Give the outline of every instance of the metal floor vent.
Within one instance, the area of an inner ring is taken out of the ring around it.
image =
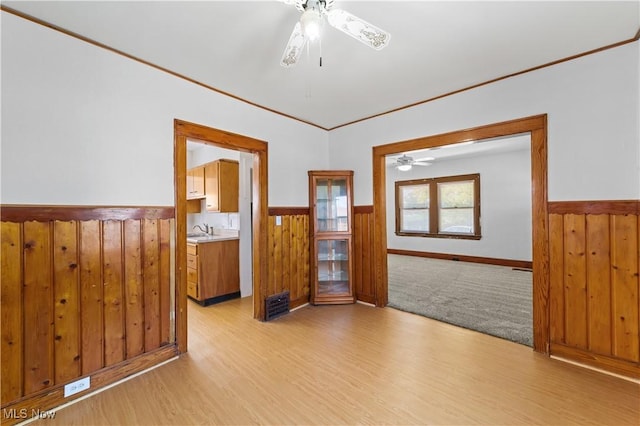
[[[289,292],[285,290],[285,292],[273,295],[266,298],[265,303],[265,310],[266,312],[265,321],[269,321],[276,318],[289,313]]]

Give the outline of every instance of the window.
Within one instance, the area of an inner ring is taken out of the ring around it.
[[[480,239],[480,178],[479,174],[464,175],[432,178],[396,182],[396,235],[475,239]]]

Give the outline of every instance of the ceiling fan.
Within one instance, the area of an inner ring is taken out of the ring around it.
[[[410,170],[414,166],[430,166],[435,158],[433,157],[427,157],[418,159],[414,159],[406,154],[404,154],[394,160],[390,165],[390,167],[394,167],[401,171],[406,171]]]
[[[320,37],[320,31],[323,25],[325,16],[330,25],[374,49],[379,50],[385,47],[390,39],[390,34],[341,9],[333,9],[334,0],[280,0],[284,3],[294,5],[299,11],[303,12],[299,21],[295,25],[283,54],[280,64],[285,67],[289,67],[295,65],[307,41],[313,41]]]

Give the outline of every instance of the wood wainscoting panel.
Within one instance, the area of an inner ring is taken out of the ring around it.
[[[101,243],[102,238],[100,220],[80,221],[80,313],[81,333],[82,337],[81,354],[82,374],[86,375],[103,367],[103,332],[104,328],[103,315],[103,293]]]
[[[610,265],[610,246],[609,215],[586,215],[586,225],[589,230],[589,237],[586,242],[587,263],[586,268],[587,303],[588,319],[587,329],[588,333],[588,349],[596,353],[607,354],[611,352],[612,337],[611,332],[612,327]]]
[[[154,219],[145,219],[143,222],[143,238],[144,250],[143,254],[144,310],[144,351],[148,352],[160,346],[160,302],[159,298],[160,294],[159,261],[159,238],[158,221]]]
[[[91,390],[99,388],[92,378],[106,369],[116,371],[130,360],[155,351],[162,346],[174,345],[170,312],[173,232],[175,221],[172,217],[173,208],[63,207],[46,206],[41,212],[37,206],[2,206],[1,239],[2,356],[1,408],[8,413],[20,406],[44,408],[41,402],[51,400],[51,395],[58,395],[57,405],[77,397],[64,398],[61,391],[64,385],[83,377],[92,376]],[[107,376],[122,377],[118,372]],[[49,221],[44,217],[45,212],[50,214]]]
[[[373,234],[373,206],[354,206],[354,226],[353,231],[354,247],[353,251],[354,261],[354,272],[353,276],[356,299],[362,301],[370,303],[375,303],[375,284],[374,277],[375,271],[373,259],[373,245],[374,241]]]
[[[549,315],[552,320],[549,324],[549,329],[550,341],[565,344],[566,340],[565,318],[564,315],[565,310],[564,285],[564,235],[563,216],[552,214],[549,218],[549,247],[550,259],[554,260],[550,262],[549,281]]]
[[[103,221],[102,241],[103,245],[103,271],[104,293],[104,342],[105,346],[104,361],[105,366],[110,366],[125,360],[125,332],[124,299],[123,261],[122,221]]]
[[[570,358],[604,369],[640,378],[640,281],[639,277],[640,261],[640,201],[585,201],[549,203],[550,255],[550,292],[549,309],[551,354]]]
[[[41,222],[24,222],[23,227],[24,255],[23,301],[24,340],[23,355],[23,368],[24,394],[30,394],[54,385],[53,314],[53,293],[51,251],[50,224]]]
[[[611,215],[611,263],[613,330],[613,355],[620,358],[638,362],[640,358],[639,335],[639,276],[638,216],[626,215]]]
[[[55,344],[54,351],[55,383],[66,382],[81,375],[80,351],[79,347],[80,337],[80,328],[78,324],[79,319],[78,314],[80,307],[78,284],[79,273],[78,262],[78,227],[75,221],[55,221],[53,233],[54,297],[54,322]]]
[[[125,307],[126,327],[125,331],[126,339],[125,359],[129,359],[144,353],[144,316],[143,293],[142,268],[141,237],[141,222],[138,220],[125,220],[123,224],[124,228],[124,250],[127,255],[125,258],[124,273],[125,289],[124,301]]]
[[[270,208],[268,222],[268,241],[270,265],[268,277],[268,283],[267,296],[280,293],[284,291],[289,291],[291,309],[309,302],[310,288],[310,264],[309,259],[310,249],[308,208],[301,208],[287,207],[285,208]]]
[[[582,348],[587,348],[587,301],[586,294],[585,229],[585,216],[569,214],[564,216],[564,280],[565,294],[564,298],[565,328],[572,331],[565,336],[567,345]]]
[[[309,207],[269,207],[268,240],[270,265],[268,277],[268,295],[278,294],[284,291],[290,291],[290,307],[294,308],[309,302],[311,273],[310,268]],[[375,303],[374,263],[371,257],[373,250],[373,206],[355,206],[354,211],[354,246],[353,250],[354,262],[354,287],[357,299],[370,303]],[[280,225],[277,225],[276,217],[279,217]]]
[[[24,339],[23,324],[23,261],[22,227],[21,223],[15,223],[3,222],[0,228],[0,297],[1,335],[0,348],[1,352],[0,379],[0,399],[2,403],[19,399],[23,394],[23,343]]]

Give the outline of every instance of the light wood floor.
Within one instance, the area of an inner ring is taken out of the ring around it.
[[[252,301],[248,297],[205,308],[189,303],[189,352],[174,361],[58,412],[55,420],[42,420],[45,425],[167,424],[394,424],[638,424],[640,417],[640,385],[551,359],[535,353],[528,347],[389,308],[382,309],[361,305],[306,307],[268,323],[251,320]]]

